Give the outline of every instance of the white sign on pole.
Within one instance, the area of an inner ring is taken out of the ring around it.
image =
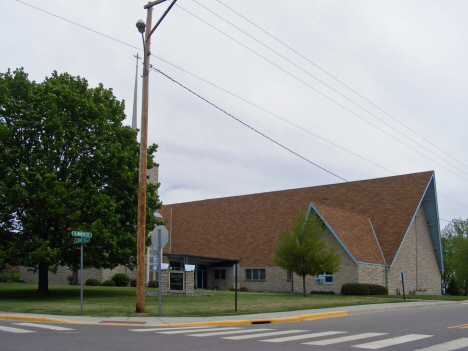
[[[233,267],[233,277],[236,278],[236,273],[238,277],[239,275],[239,273],[240,269],[239,264],[234,264]]]
[[[152,245],[157,249],[159,249],[158,242],[158,231],[162,232],[161,233],[161,248],[164,248],[168,241],[168,231],[164,225],[159,225],[154,228],[154,230],[150,233],[151,237]]]

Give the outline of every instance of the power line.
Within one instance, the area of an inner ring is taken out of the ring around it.
[[[317,164],[280,143],[246,123],[241,120],[203,97],[169,76],[160,70],[152,67],[152,70],[162,75],[207,103],[238,122],[280,147],[307,162],[318,168],[351,185],[357,188],[383,200],[391,203],[395,205],[412,211],[413,209],[410,208],[385,198],[374,193],[344,178]]]
[[[424,137],[409,127],[387,112],[352,88],[310,60],[306,57],[271,34],[262,28],[219,0],[217,0],[219,3],[245,20],[257,28],[294,53],[308,62],[327,75],[351,91],[390,117],[398,123],[406,128],[413,133],[451,158],[456,161],[463,166],[468,168],[468,166],[464,164]]]
[[[310,133],[325,141],[330,143],[362,159],[372,163],[364,158],[325,139],[308,131],[307,130],[272,113],[263,108],[252,103],[226,90],[211,83],[206,80],[191,73],[171,63],[170,62],[152,54],[152,56],[178,69],[220,89],[250,104],[285,121],[286,122],[298,127],[299,128]],[[112,40],[140,51],[144,51],[142,49],[97,31],[52,13],[31,5],[19,0],[15,0],[18,2],[42,12],[60,19],[84,29],[88,30],[94,33],[105,37]],[[439,193],[437,194],[461,205],[468,207],[468,205],[463,204]],[[373,164],[393,174],[396,174],[376,164]]]
[[[352,114],[373,127],[377,129],[391,138],[422,156],[423,157],[445,169],[455,175],[468,182],[468,179],[463,177],[418,151],[409,145],[398,139],[382,129],[378,127],[364,118],[360,115],[345,106],[312,86],[296,76],[284,69],[270,60],[240,42],[217,28],[202,19],[189,11],[185,9],[180,6],[177,7],[181,9],[217,31],[248,50],[282,71],[305,85],[316,92]],[[462,172],[468,175],[468,174],[460,170]],[[440,156],[434,155],[438,157]]]

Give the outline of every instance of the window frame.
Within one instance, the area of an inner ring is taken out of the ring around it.
[[[266,269],[264,268],[248,268],[250,269],[245,269],[245,280],[248,281],[265,281],[266,279]]]
[[[333,274],[331,273],[322,273],[324,274],[316,275],[315,278],[315,283],[318,284],[333,284]],[[322,279],[322,283],[318,283],[317,281],[318,279]],[[331,281],[327,281],[327,277],[329,279],[331,279]]]

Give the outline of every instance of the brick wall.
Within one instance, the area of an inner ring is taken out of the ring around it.
[[[397,288],[402,289],[402,285],[400,279],[400,272],[405,272],[405,293],[416,291],[416,294],[441,295],[441,277],[432,241],[427,224],[427,220],[423,208],[421,207],[416,218],[413,222],[403,243],[399,253],[394,262],[392,268],[388,270],[388,284],[389,294],[395,294]]]
[[[366,264],[359,263],[359,283],[370,284],[376,284],[386,286],[386,267],[382,266]]]

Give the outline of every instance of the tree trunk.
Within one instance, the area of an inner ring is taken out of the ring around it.
[[[44,295],[49,293],[48,286],[48,267],[40,263],[38,272],[39,272],[38,288],[37,293],[41,295]]]
[[[302,276],[303,280],[303,296],[306,297],[306,283],[305,281],[306,275],[304,275]]]

